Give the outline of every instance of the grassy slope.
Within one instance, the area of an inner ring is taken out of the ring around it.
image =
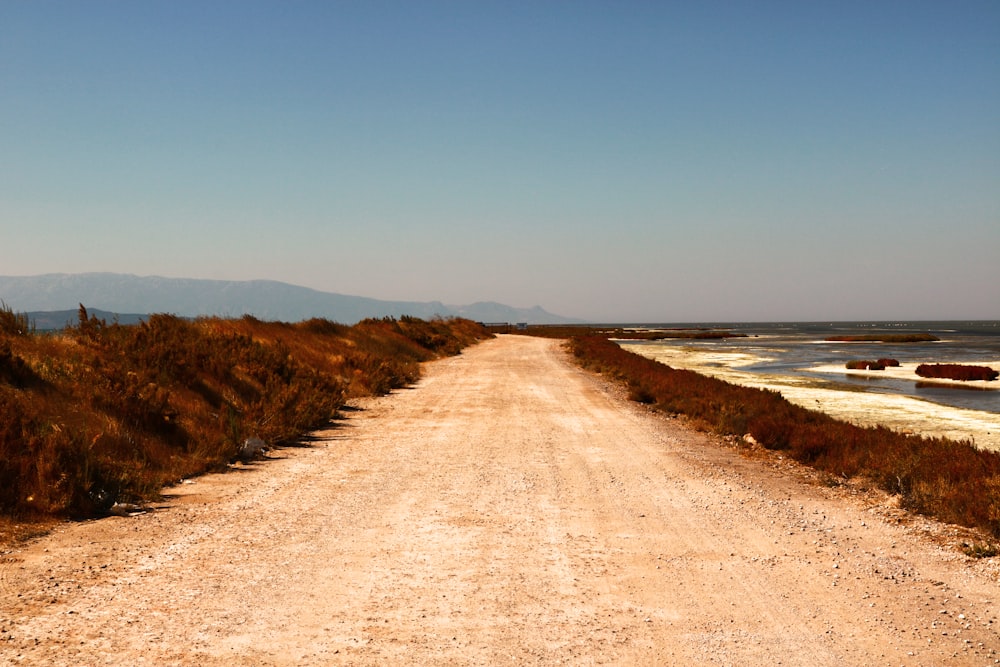
[[[455,353],[489,334],[470,320],[424,321],[410,318],[362,321],[351,328],[320,319],[293,324],[260,321],[253,318],[187,320],[168,315],[154,315],[144,324],[124,326],[89,317],[81,306],[80,325],[56,335],[34,335],[24,318],[4,307],[0,309],[0,517],[89,516],[99,512],[108,498],[135,502],[156,497],[162,487],[187,476],[222,467],[233,459],[242,440],[254,436],[272,444],[291,441],[305,432],[327,423],[350,396],[381,394],[417,380],[420,362]]]

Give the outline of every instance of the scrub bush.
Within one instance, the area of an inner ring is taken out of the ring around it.
[[[906,508],[952,523],[983,529],[995,537],[1000,537],[1000,453],[976,448],[971,442],[906,435],[883,427],[863,428],[790,403],[777,392],[739,386],[686,370],[677,369],[625,350],[604,336],[582,336],[569,339],[569,349],[581,365],[627,385],[631,394],[661,410],[686,414],[701,425],[724,435],[750,436],[765,447],[781,451],[801,462],[838,477],[848,478],[858,476],[868,478],[889,492],[899,494]]]
[[[348,327],[321,319],[297,323],[265,322],[249,317],[233,320],[210,318],[190,320],[160,313],[137,325],[110,324],[94,317],[81,304],[77,325],[55,335],[39,335],[21,326],[25,323],[0,307],[0,514],[8,517],[91,516],[107,509],[116,500],[134,502],[155,498],[164,486],[187,476],[225,467],[248,437],[260,438],[272,446],[293,441],[304,433],[327,424],[348,397],[390,391],[419,379],[419,362],[454,353],[488,335],[481,327],[465,320],[379,320]]]
[[[953,364],[921,364],[916,369],[916,374],[922,377],[949,379],[963,381],[971,381],[980,380],[991,381],[995,380],[1000,376],[1000,372],[984,366]]]
[[[846,363],[846,368],[852,370],[885,370],[885,365],[881,360],[877,361],[865,360],[853,360]]]

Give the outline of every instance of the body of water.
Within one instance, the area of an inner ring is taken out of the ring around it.
[[[902,322],[711,323],[636,325],[648,329],[708,329],[743,334],[747,337],[699,340],[620,341],[626,348],[675,367],[688,368],[740,384],[776,389],[790,400],[861,423],[882,423],[898,429],[967,438],[996,443],[1000,437],[1000,381],[943,384],[922,379],[913,370],[921,363],[953,363],[987,366],[1000,371],[1000,321]],[[941,340],[915,343],[843,342],[826,340],[836,336],[929,333]],[[899,360],[901,368],[857,373],[848,372],[845,366],[849,360],[891,358]]]

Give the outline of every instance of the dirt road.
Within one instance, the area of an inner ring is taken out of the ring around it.
[[[940,540],[957,541],[947,529],[922,521],[898,523],[899,512],[871,497],[811,483],[791,465],[746,458],[699,433],[623,401],[613,389],[572,366],[555,341],[505,336],[429,366],[419,386],[367,402],[305,447],[281,450],[272,461],[176,486],[157,512],[71,525],[0,558],[0,663],[32,665],[444,665],[605,664],[628,665],[987,665],[1000,663],[1000,586],[996,561],[971,561]]]

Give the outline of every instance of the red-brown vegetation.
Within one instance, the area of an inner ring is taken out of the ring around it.
[[[909,343],[932,342],[941,340],[933,334],[923,333],[896,334],[864,334],[832,336],[825,339],[826,341],[835,342],[875,342],[898,343]]]
[[[846,368],[850,370],[885,370],[886,364],[881,360],[876,361],[866,360],[854,360],[846,362]]]
[[[853,370],[883,370],[887,367],[897,367],[901,364],[896,359],[888,358],[881,358],[875,361],[869,360],[851,360],[846,363],[846,368]]]
[[[188,320],[169,315],[154,315],[141,325],[125,326],[91,317],[81,305],[79,325],[54,336],[26,332],[24,318],[0,307],[0,516],[92,515],[116,500],[135,501],[155,497],[165,484],[228,464],[245,438],[259,438],[270,444],[286,443],[329,421],[349,396],[381,394],[417,380],[420,362],[458,351],[488,334],[468,320],[424,321],[412,318],[367,320],[350,327],[319,319],[293,324],[260,321],[253,318]]]
[[[949,379],[963,381],[972,381],[979,380],[992,381],[1000,377],[1000,372],[984,366],[953,364],[920,364],[916,369],[916,374],[922,377]]]
[[[623,330],[616,338],[632,340],[647,340],[651,341],[673,339],[711,340],[747,337],[747,334],[727,331],[700,329],[682,329],[678,330],[663,330],[645,331]]]
[[[900,434],[883,427],[864,428],[791,404],[777,392],[737,386],[687,370],[680,370],[627,351],[600,335],[572,338],[569,347],[581,364],[623,382],[633,397],[668,413],[683,413],[704,426],[721,434],[741,436],[748,433],[766,448],[780,450],[797,460],[841,478],[866,477],[887,491],[899,494],[907,508],[953,523],[984,529],[995,537],[1000,535],[1000,453],[978,449],[972,443]]]

